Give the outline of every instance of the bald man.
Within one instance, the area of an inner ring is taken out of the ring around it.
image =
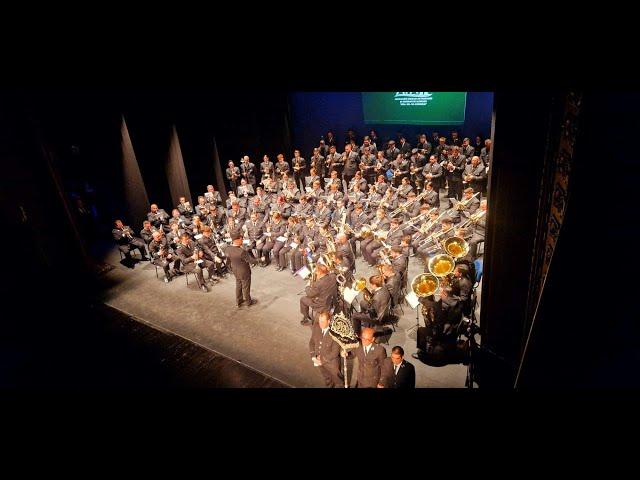
[[[163,209],[158,208],[157,204],[151,204],[150,209],[151,211],[147,213],[147,219],[151,224],[151,225],[157,229],[162,228],[165,233],[169,233],[170,229],[168,224],[169,222],[169,214]]]
[[[318,316],[318,321],[312,326],[312,333],[309,344],[311,359],[315,367],[317,367],[324,380],[326,386],[330,388],[334,388],[342,386],[344,380],[340,367],[340,346],[334,341],[329,332],[331,314],[327,311],[321,311]]]
[[[374,344],[374,328],[363,328],[361,335],[361,345],[352,352],[358,362],[357,374],[355,378],[355,384],[356,388],[384,388],[381,382],[383,361],[387,356],[385,348],[381,345]]]

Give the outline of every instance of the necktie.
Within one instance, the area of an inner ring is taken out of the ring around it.
[[[394,367],[395,373],[394,371],[395,375],[397,375],[399,367],[399,365],[395,365]]]

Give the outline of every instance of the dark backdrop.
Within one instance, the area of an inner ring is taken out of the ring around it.
[[[478,133],[484,138],[490,138],[491,119],[493,102],[493,92],[468,92],[464,126],[438,125],[377,125],[364,123],[361,92],[297,92],[290,95],[293,139],[296,147],[301,149],[303,156],[310,156],[313,147],[317,146],[320,138],[330,129],[334,131],[340,145],[339,152],[343,144],[346,132],[349,128],[353,128],[360,138],[374,128],[383,142],[391,138],[395,139],[398,132],[405,133],[408,143],[416,145],[416,134],[425,133],[430,137],[433,130],[449,136],[451,129],[456,129],[461,137],[468,136],[473,139]]]

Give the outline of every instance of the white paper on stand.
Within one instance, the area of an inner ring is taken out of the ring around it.
[[[249,239],[244,239],[243,242],[244,245],[249,245],[251,243]]]
[[[419,302],[419,299],[415,293],[416,292],[410,291],[405,297],[410,306],[414,309],[418,306]]]
[[[290,248],[294,249],[297,248],[298,244],[294,242],[293,241],[290,245]]]
[[[287,238],[283,236],[278,236],[276,240],[282,242],[286,242]]]
[[[356,297],[358,296],[359,292],[359,291],[352,289],[349,287],[345,287],[343,293],[343,297],[347,304],[351,304]]]
[[[308,278],[311,273],[311,271],[305,266],[303,267],[297,271],[295,275],[297,275],[304,279]]]
[[[193,237],[197,240],[199,240],[201,237],[202,239],[203,234],[198,234]]]

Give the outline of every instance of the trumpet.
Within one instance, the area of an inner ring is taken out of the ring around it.
[[[128,226],[124,226],[122,231],[124,232],[122,233],[130,239],[133,239],[132,232],[131,228]]]

